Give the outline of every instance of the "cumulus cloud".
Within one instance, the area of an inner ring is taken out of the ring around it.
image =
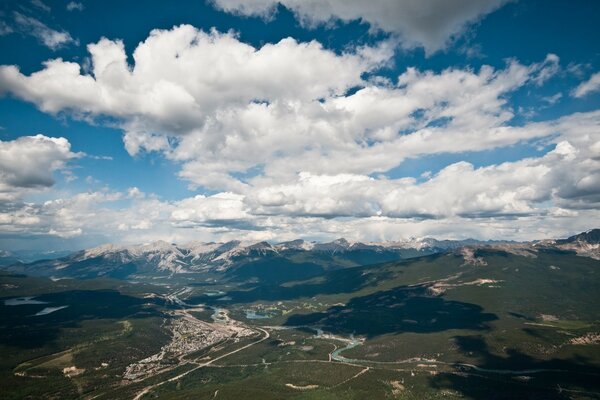
[[[547,124],[547,132],[560,132],[554,149],[543,156],[477,168],[466,162],[460,162],[449,165],[423,181],[412,178],[390,179],[348,174],[328,175],[314,175],[304,172],[282,184],[268,184],[261,186],[260,180],[248,193],[245,199],[253,214],[334,217],[374,217],[440,219],[457,217],[470,218],[509,217],[544,215],[550,212],[545,202],[564,209],[597,209],[600,205],[600,138],[597,131],[600,126],[600,111],[588,114],[578,114]]]
[[[437,74],[429,71],[423,72],[410,68],[399,77],[395,85],[366,85],[352,94],[327,98],[322,101],[260,104],[252,103],[243,107],[231,108],[217,114],[201,129],[181,138],[171,157],[184,162],[181,176],[199,185],[217,189],[224,186],[229,190],[242,190],[246,187],[227,173],[234,171],[243,171],[260,165],[266,175],[283,179],[304,171],[320,174],[350,173],[367,174],[386,171],[400,164],[406,159],[428,154],[451,152],[475,151],[505,146],[547,135],[549,130],[533,125],[526,129],[506,125],[515,115],[505,100],[507,94],[535,80],[549,68],[549,64],[545,61],[527,66],[512,61],[503,71],[485,67],[478,71],[449,69]],[[205,138],[215,134],[220,141],[216,151],[206,151]]]
[[[542,156],[480,167],[464,162],[457,162],[421,179],[409,178],[393,179],[356,174],[320,175],[304,172],[282,182],[260,177],[250,180],[243,193],[222,192],[212,195],[199,195],[175,201],[164,201],[133,187],[123,193],[106,190],[77,194],[37,203],[7,203],[0,210],[0,234],[17,236],[48,235],[64,238],[95,235],[119,242],[136,242],[160,239],[181,242],[192,240],[284,240],[298,237],[322,240],[343,236],[363,240],[393,240],[402,237],[431,235],[456,238],[473,237],[523,240],[532,238],[557,237],[589,227],[589,222],[600,218],[600,135],[600,111],[572,115],[540,124],[532,129],[552,132],[553,149]],[[44,142],[44,137],[20,139],[31,150],[36,140]],[[10,152],[0,158],[10,165],[24,160],[10,160]],[[20,178],[21,185],[30,185],[31,178]],[[55,162],[46,169],[58,168],[62,162]],[[35,159],[43,158],[38,151]]]
[[[583,97],[591,93],[595,92],[600,91],[600,71],[594,74],[586,81],[577,86],[573,92],[573,96],[578,98]]]
[[[136,187],[132,187],[128,189],[127,193],[127,197],[133,199],[138,199],[143,198],[145,197],[145,193],[140,190],[140,189]]]
[[[79,236],[91,236],[110,237],[114,240],[125,240],[136,242],[160,238],[165,239],[189,240],[190,231],[195,229],[206,230],[203,234],[206,240],[220,236],[216,232],[241,232],[238,230],[260,229],[245,210],[246,206],[243,202],[243,197],[229,193],[221,193],[211,196],[197,196],[176,201],[162,201],[152,195],[148,195],[133,187],[122,193],[106,189],[76,194],[66,197],[60,197],[40,203],[31,203],[15,202],[0,207],[0,235],[5,234],[29,236],[34,235],[48,235],[66,238],[73,238]]]
[[[37,209],[30,204],[14,211],[4,220],[20,222],[20,229],[29,231],[39,226],[42,231],[65,235],[80,231],[84,234],[119,231],[124,239],[154,238],[220,240],[243,238],[251,240],[280,240],[296,237],[329,239],[340,235],[358,239],[387,240],[413,235],[432,235],[457,237],[456,224],[462,225],[459,236],[502,237],[521,240],[536,237],[561,236],[569,229],[586,228],[586,218],[598,218],[600,202],[600,138],[597,133],[600,125],[600,112],[573,115],[546,123],[546,128],[556,134],[554,149],[542,156],[477,168],[466,162],[454,163],[421,181],[413,178],[392,179],[353,174],[321,175],[302,173],[284,183],[269,182],[263,178],[257,180],[242,194],[224,192],[209,196],[200,195],[177,201],[166,202],[143,195],[137,188],[131,188],[127,195],[115,193],[91,193],[45,203]],[[106,208],[103,204],[128,197],[133,203],[121,209]]]
[[[70,143],[64,138],[52,138],[40,134],[35,136],[26,136],[10,141],[0,141],[0,198],[11,199],[18,195],[23,189],[46,188],[54,184],[54,172],[65,168],[68,161],[80,155],[71,151]]]
[[[65,110],[91,115],[108,115],[123,119],[128,149],[133,153],[143,147],[152,150],[164,149],[168,144],[161,135],[185,135],[201,128],[218,114],[232,107],[265,101],[271,102],[307,101],[342,94],[350,88],[363,82],[361,75],[385,62],[390,55],[390,50],[383,47],[377,51],[358,51],[354,53],[338,55],[322,47],[318,42],[300,43],[290,38],[257,49],[239,41],[233,33],[202,32],[186,24],[168,31],[156,30],[133,52],[134,66],[127,65],[123,42],[104,39],[88,46],[93,62],[93,76],[82,74],[78,64],[57,59],[46,62],[44,69],[29,76],[23,76],[15,66],[3,66],[0,71],[0,90],[10,91],[22,98],[36,103],[44,111],[54,113]],[[203,145],[209,149],[219,145],[218,138],[205,138]]]
[[[203,32],[185,24],[170,30],[156,30],[136,48],[130,65],[122,41],[104,39],[88,46],[91,57],[91,73],[82,72],[81,65],[60,59],[48,60],[40,71],[27,75],[14,66],[0,66],[0,91],[33,103],[46,113],[67,113],[76,118],[109,117],[123,128],[125,148],[133,155],[154,150],[181,165],[180,176],[196,187],[211,188],[215,194],[194,196],[176,201],[163,201],[134,187],[122,193],[103,191],[56,198],[41,204],[14,203],[0,211],[0,233],[33,233],[66,237],[117,232],[119,240],[139,241],[196,237],[207,240],[247,239],[328,238],[339,236],[392,239],[409,231],[443,235],[455,224],[473,223],[461,233],[484,237],[497,229],[508,238],[549,236],[541,220],[574,221],[571,227],[599,214],[600,112],[581,113],[554,120],[516,125],[509,99],[512,93],[526,86],[534,90],[560,71],[560,61],[555,54],[528,65],[510,59],[503,68],[450,68],[437,72],[408,68],[394,79],[380,78],[377,72],[393,55],[387,42],[336,53],[315,42],[302,43],[290,38],[256,48],[240,41],[234,33]],[[427,155],[487,150],[530,142],[541,141],[553,149],[540,157],[479,167],[466,162],[455,163],[418,178],[390,178],[385,175],[406,160]],[[74,156],[66,146],[67,156],[45,167],[42,175],[7,169],[1,180],[6,187],[49,186],[54,172]]]
[[[175,209],[171,214],[171,219],[176,226],[185,227],[189,227],[198,225],[203,226],[212,226],[225,227],[233,225],[252,225],[251,217],[246,206],[243,201],[244,196],[235,193],[223,192],[208,197],[201,195],[179,201],[175,205]]]
[[[468,237],[523,240],[535,238],[560,237],[575,231],[589,229],[589,221],[597,220],[600,214],[597,208],[587,208],[575,210],[553,206],[542,212],[517,215],[480,215],[476,218],[468,215],[454,215],[443,218],[408,217],[402,218],[383,215],[365,216],[358,218],[345,217],[325,218],[319,215],[254,215],[243,198],[235,198],[222,194],[215,196],[197,197],[171,202],[160,201],[151,196],[138,199],[130,199],[126,205],[116,206],[124,201],[126,195],[113,192],[90,192],[37,204],[25,204],[0,212],[0,235],[30,238],[34,235],[68,238],[85,237],[102,237],[101,241],[109,241],[117,243],[138,243],[160,239],[181,243],[193,240],[212,241],[241,240],[269,240],[274,241],[301,238],[312,240],[328,240],[339,237],[365,241],[374,240],[390,240],[418,236],[435,236],[439,238],[464,238]]]
[[[212,0],[216,7],[224,11],[241,15],[269,18],[276,12],[277,6],[281,4],[293,12],[304,26],[313,26],[338,21],[347,22],[357,20],[368,23],[373,30],[382,30],[397,35],[405,48],[423,47],[430,53],[442,49],[453,39],[461,35],[468,26],[505,4],[507,0],[380,0],[366,2],[358,0]]]
[[[532,128],[527,130],[506,126],[515,114],[507,103],[506,96],[524,85],[539,85],[558,70],[559,58],[552,54],[540,62],[525,66],[513,60],[499,71],[485,65],[478,71],[451,68],[438,73],[409,68],[394,81],[365,78],[389,61],[392,53],[386,41],[374,47],[361,47],[338,54],[324,48],[317,42],[302,43],[289,39],[255,48],[239,41],[233,33],[202,32],[186,24],[170,30],[156,30],[133,52],[134,65],[127,65],[123,42],[104,39],[88,46],[92,61],[92,75],[82,74],[80,65],[59,59],[47,61],[44,69],[26,76],[14,66],[0,66],[0,91],[10,92],[50,113],[66,111],[75,116],[109,116],[119,120],[124,131],[125,147],[133,156],[141,151],[159,151],[183,165],[180,175],[196,186],[241,193],[247,185],[239,176],[250,170],[262,170],[267,176],[292,176],[302,171],[318,174],[344,173],[365,174],[387,171],[409,158],[425,154],[482,150],[516,143],[547,134]]]
[[[105,206],[123,197],[120,193],[106,192],[95,192],[81,193],[65,198],[60,198],[40,203],[16,203],[9,207],[5,207],[0,214],[0,219],[5,222],[0,224],[0,230],[4,233],[28,235],[50,235],[65,238],[69,238],[101,231],[107,234],[109,229],[116,229],[116,218],[123,217],[119,213]]]

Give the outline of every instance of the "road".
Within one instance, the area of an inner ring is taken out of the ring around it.
[[[264,336],[258,340],[244,346],[240,348],[212,359],[176,376],[165,380],[153,385],[147,387],[138,392],[133,399],[138,400],[142,398],[142,397],[158,387],[163,385],[167,383],[176,381],[182,378],[192,372],[210,365],[215,362],[231,355],[255,345],[268,339],[270,336],[269,332],[264,329],[260,328],[255,328],[264,334]]]

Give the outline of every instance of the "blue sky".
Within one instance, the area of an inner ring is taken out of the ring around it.
[[[4,161],[0,161],[0,249],[72,249],[109,242],[225,240],[234,238],[277,241],[297,237],[320,240],[344,236],[359,240],[394,240],[411,236],[503,238],[521,240],[565,235],[592,227],[599,215],[600,91],[600,9],[598,2],[429,0],[418,3],[379,0],[367,7],[359,3],[324,0],[312,8],[292,0],[280,2],[235,0],[118,2],[32,0],[0,2],[0,137]]]

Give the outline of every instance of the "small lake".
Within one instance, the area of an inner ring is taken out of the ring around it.
[[[7,306],[32,305],[41,304],[47,304],[49,303],[43,301],[35,300],[34,301],[35,297],[31,296],[29,297],[19,297],[5,300],[4,303]]]
[[[221,296],[225,294],[226,294],[226,292],[220,291],[216,291],[214,292],[205,292],[204,294],[207,296],[213,297],[214,296]]]
[[[245,310],[245,315],[247,319],[268,319],[272,317],[272,315],[268,314],[257,313],[256,311],[252,310]]]
[[[49,314],[54,312],[68,307],[69,306],[60,306],[56,307],[47,307],[35,314],[33,315],[36,316],[41,316]]]
[[[7,306],[34,305],[50,304],[48,302],[36,300],[35,301],[35,297],[31,296],[25,297],[19,297],[5,300],[3,305]],[[47,315],[62,309],[63,309],[69,306],[67,305],[63,306],[49,307],[44,308],[40,311],[30,316],[40,316]]]

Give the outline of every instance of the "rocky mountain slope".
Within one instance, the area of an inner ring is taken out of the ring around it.
[[[455,250],[467,254],[463,249],[489,247],[517,254],[533,256],[541,248],[551,247],[575,252],[580,255],[598,259],[600,255],[600,230],[596,229],[561,240],[546,240],[534,243],[498,242],[484,242],[471,239],[459,241],[424,238],[392,242],[374,243],[352,242],[342,238],[326,243],[308,242],[300,239],[276,244],[265,242],[252,243],[239,241],[216,243],[191,242],[183,244],[176,244],[159,241],[146,244],[129,246],[105,245],[80,251],[57,259],[36,261],[29,263],[17,262],[4,268],[10,271],[42,276],[78,278],[92,278],[102,276],[114,278],[128,278],[134,276],[169,276],[204,272],[223,273],[242,277],[248,274],[239,272],[240,268],[247,267],[252,271],[279,268],[320,271],[386,262]]]
[[[553,240],[543,241],[538,244],[538,246],[543,246],[556,247],[563,250],[575,251],[578,255],[593,258],[600,261],[600,229],[593,229],[582,233],[574,235],[566,239]]]

